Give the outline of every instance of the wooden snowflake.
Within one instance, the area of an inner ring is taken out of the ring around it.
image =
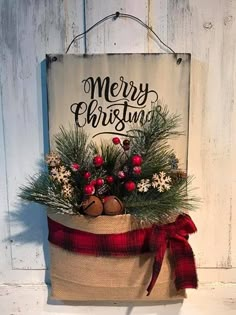
[[[70,199],[72,197],[73,191],[73,187],[69,184],[64,184],[62,188],[62,192],[64,197]]]
[[[51,170],[51,177],[55,180],[62,184],[68,184],[71,176],[71,172],[64,167],[65,166],[59,166],[61,167],[57,168],[56,167]]]
[[[137,188],[139,192],[147,192],[148,190],[151,186],[150,180],[148,179],[143,179],[137,184]]]
[[[160,192],[164,192],[165,190],[169,190],[171,186],[170,184],[171,182],[171,177],[166,175],[166,173],[162,171],[158,174],[153,174],[152,181],[152,187],[157,189]]]
[[[52,152],[46,156],[46,162],[50,167],[54,167],[58,166],[61,162],[59,155],[56,153]]]

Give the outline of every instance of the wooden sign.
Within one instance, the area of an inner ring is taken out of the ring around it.
[[[52,146],[52,138],[59,130],[60,125],[66,128],[75,125],[80,128],[84,128],[94,141],[113,137],[114,135],[125,136],[131,125],[135,123],[144,124],[152,119],[152,107],[157,105],[160,109],[167,106],[170,112],[177,113],[182,117],[181,130],[186,133],[171,143],[181,161],[181,167],[186,169],[189,97],[190,81],[190,54],[179,54],[178,58],[182,58],[181,63],[177,63],[177,55],[171,54],[109,54],[107,55],[47,55],[47,69],[49,112],[49,128],[50,142]]]

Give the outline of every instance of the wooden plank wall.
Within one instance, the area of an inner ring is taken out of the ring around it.
[[[190,173],[195,174],[195,182],[202,200],[199,210],[192,215],[198,226],[199,231],[192,239],[201,281],[236,281],[236,211],[236,167],[234,162],[236,157],[236,114],[234,100],[235,93],[236,29],[236,0],[180,0],[176,1],[156,0],[96,0],[40,0],[0,0],[0,173],[0,240],[0,250],[2,254],[0,261],[0,282],[37,283],[44,281],[45,255],[47,258],[46,241],[46,219],[40,207],[22,207],[17,200],[18,186],[24,183],[26,176],[39,168],[38,162],[44,152],[42,107],[41,80],[42,63],[46,53],[63,53],[73,36],[87,28],[108,14],[118,11],[135,15],[153,28],[168,45],[178,52],[192,53],[190,127],[188,164]],[[85,41],[75,42],[69,53],[86,53],[163,52],[158,42],[143,27],[131,20],[118,19],[114,21],[108,21],[88,34]]]

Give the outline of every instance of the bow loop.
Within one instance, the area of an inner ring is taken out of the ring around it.
[[[176,228],[176,233],[182,235],[182,236],[186,236],[189,234],[195,233],[197,230],[197,229],[194,223],[189,215],[185,214],[181,215],[179,215],[174,223]]]

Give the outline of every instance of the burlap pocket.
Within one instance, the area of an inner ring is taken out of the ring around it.
[[[183,299],[185,296],[185,290],[176,291],[174,283],[174,276],[170,258],[167,251],[165,255],[159,276],[150,296],[146,296],[146,291],[152,275],[153,255],[149,254],[144,254],[136,256],[122,257],[99,257],[74,253],[65,250],[57,246],[50,244],[51,262],[51,274],[52,298],[63,300],[83,301],[87,301],[91,300],[96,301],[102,300],[111,301],[154,301]],[[55,214],[49,214],[50,218],[66,226],[83,231],[98,234],[106,234],[127,232],[138,228],[137,223],[130,215],[124,215],[111,217],[107,216],[102,216],[95,218],[91,218],[83,216],[71,216]]]

